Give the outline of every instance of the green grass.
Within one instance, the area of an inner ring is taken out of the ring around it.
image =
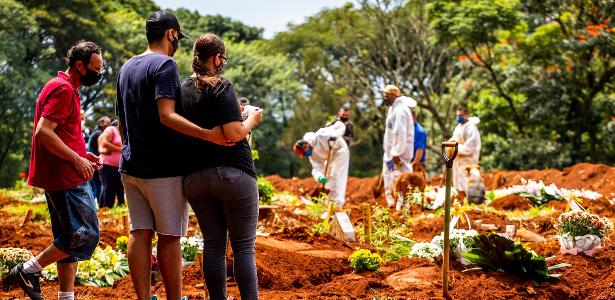
[[[8,205],[1,208],[0,210],[9,214],[19,216],[23,216],[30,209],[32,209],[32,213],[31,218],[32,221],[49,221],[50,219],[47,204],[43,203],[38,203],[36,204],[28,204]]]

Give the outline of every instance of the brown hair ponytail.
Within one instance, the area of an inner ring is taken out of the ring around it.
[[[201,90],[205,86],[216,86],[220,81],[220,77],[215,70],[209,68],[205,63],[209,58],[218,54],[225,54],[225,47],[224,43],[217,35],[208,33],[200,36],[195,41],[193,49],[194,54],[192,68],[196,77],[195,83],[197,90]]]

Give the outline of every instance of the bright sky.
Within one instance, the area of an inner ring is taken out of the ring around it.
[[[288,23],[298,24],[303,22],[306,17],[314,14],[325,8],[339,7],[351,0],[219,0],[215,1],[209,0],[153,0],[162,8],[177,8],[182,7],[192,10],[196,10],[205,15],[213,15],[218,14],[238,20],[248,25],[264,28],[264,38],[271,38],[276,32],[285,31]]]

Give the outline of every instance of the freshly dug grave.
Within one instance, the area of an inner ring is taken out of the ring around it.
[[[491,205],[495,208],[499,210],[526,210],[534,206],[534,202],[524,197],[514,194],[512,194],[495,200]]]

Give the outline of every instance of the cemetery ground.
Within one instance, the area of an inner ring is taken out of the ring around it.
[[[269,193],[272,202],[262,203],[256,247],[256,259],[261,299],[428,299],[442,296],[442,255],[430,259],[408,254],[414,244],[430,242],[443,231],[443,209],[424,210],[415,203],[406,212],[390,212],[382,208],[385,204],[384,196],[376,189],[378,178],[349,178],[345,211],[349,216],[356,234],[356,241],[343,241],[327,233],[330,224],[319,218],[326,206],[319,194],[319,185],[311,179],[286,179],[269,175],[268,180],[276,190]],[[519,192],[519,186],[542,183],[548,195],[553,188],[576,192],[575,196],[589,212],[615,220],[615,168],[604,165],[581,163],[562,170],[502,171],[482,174],[487,190],[499,191],[489,194],[487,204],[457,206],[453,213],[471,222],[457,222],[458,229],[474,229],[480,233],[505,232],[507,225],[514,225],[516,230],[513,239],[547,259],[548,266],[566,263],[570,266],[550,271],[561,276],[551,281],[534,280],[507,272],[477,270],[451,259],[450,270],[450,294],[455,299],[615,299],[615,245],[612,234],[590,255],[561,254],[556,225],[560,215],[568,209],[569,203],[565,197],[540,198]],[[36,254],[50,244],[52,237],[43,196],[30,188],[3,190],[0,196],[0,248],[25,248]],[[100,278],[83,278],[76,288],[76,297],[80,299],[131,299],[135,296],[129,276],[118,270],[109,270]],[[126,235],[127,209],[121,208],[99,210],[101,231],[100,248],[106,258],[117,255],[116,267],[121,268],[123,259],[121,237]],[[205,295],[198,253],[184,255],[187,260],[183,272],[183,290],[189,299],[203,299]],[[383,259],[377,271],[352,271],[348,258],[357,248],[379,253]],[[46,298],[53,299],[57,294],[57,283],[44,281],[41,287]],[[25,295],[17,288],[6,292],[0,291],[0,299],[24,299]],[[162,298],[166,296],[161,281],[153,281],[152,292]],[[191,216],[188,236],[198,236],[199,230],[195,217]],[[240,298],[236,283],[229,277],[229,296]],[[366,240],[364,227],[370,217],[372,226],[370,240]],[[430,187],[441,186],[441,177],[429,180]],[[228,276],[232,275],[230,250]],[[370,216],[364,212],[365,204],[369,204]],[[97,269],[89,273],[95,277]]]

